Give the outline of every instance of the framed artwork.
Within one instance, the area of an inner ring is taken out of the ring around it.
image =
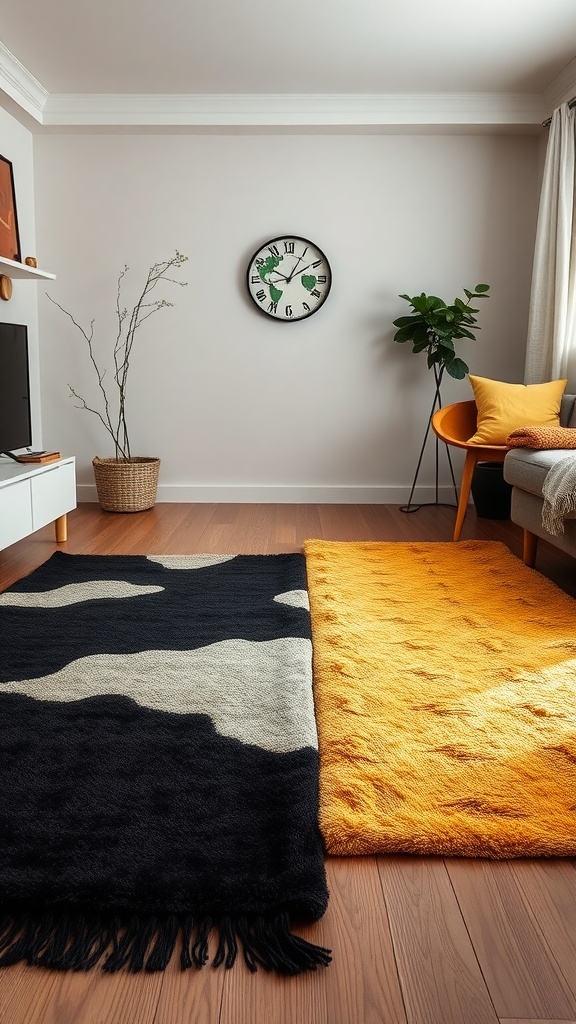
[[[12,163],[4,157],[0,155],[0,256],[19,261],[21,260],[19,235],[17,218],[14,183]]]

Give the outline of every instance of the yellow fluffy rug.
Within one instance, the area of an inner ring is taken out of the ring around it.
[[[310,540],[305,545],[313,631],[315,699],[321,758],[321,828],[328,852],[339,855],[397,852],[492,857],[576,855],[576,602],[535,571],[527,568],[499,542],[425,543],[353,543]]]

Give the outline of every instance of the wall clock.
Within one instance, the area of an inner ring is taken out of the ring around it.
[[[249,295],[262,313],[278,321],[297,321],[309,317],[322,306],[330,290],[332,278],[330,265],[325,255],[317,245],[307,239],[294,235],[283,235],[268,241],[258,249],[250,259],[247,270],[247,283]]]

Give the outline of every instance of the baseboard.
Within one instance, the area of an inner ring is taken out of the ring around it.
[[[308,504],[392,504],[400,505],[406,503],[409,497],[409,488],[390,486],[293,486],[271,485],[171,485],[167,484],[158,486],[157,502],[162,503],[236,503],[259,504],[266,503],[287,504],[291,503]],[[435,487],[418,487],[413,497],[411,504],[435,502]],[[80,484],[77,488],[77,498],[79,502],[94,502],[98,500],[95,485]],[[438,501],[454,504],[454,492],[452,487],[440,487]]]

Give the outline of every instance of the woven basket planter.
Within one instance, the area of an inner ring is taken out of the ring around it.
[[[160,459],[153,457],[134,457],[125,459],[103,458],[95,457],[92,463],[99,502],[105,511],[118,512],[136,512],[148,509],[155,505]]]

